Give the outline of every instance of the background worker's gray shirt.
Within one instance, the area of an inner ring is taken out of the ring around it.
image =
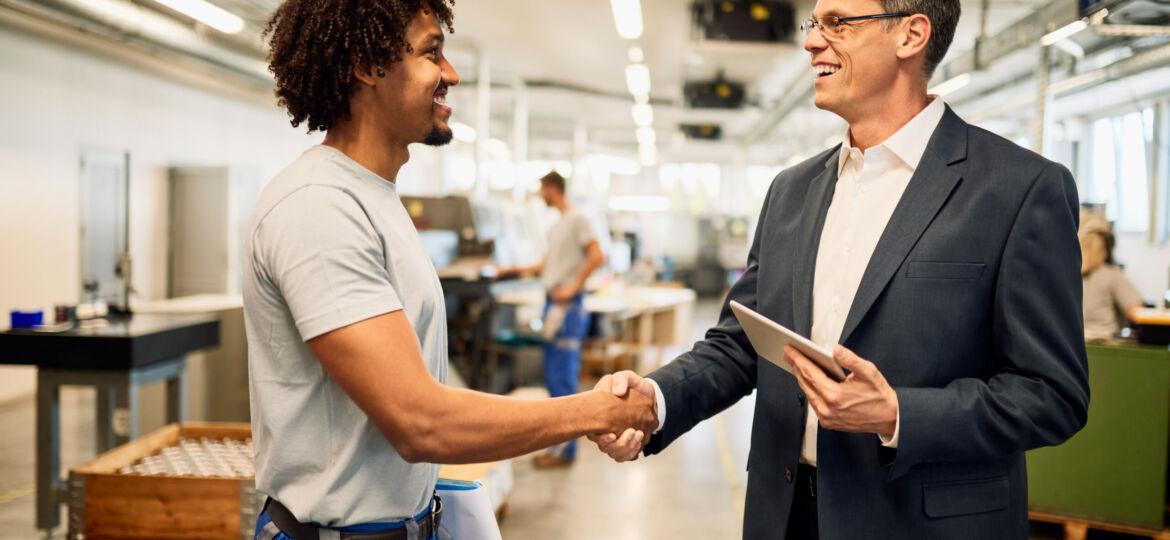
[[[597,238],[586,216],[575,208],[570,208],[550,230],[548,237],[548,248],[541,276],[541,281],[545,289],[549,291],[572,282],[580,272],[586,261],[586,247]]]
[[[1119,319],[1126,307],[1144,304],[1140,294],[1128,279],[1121,268],[1113,265],[1103,264],[1082,278],[1084,287],[1083,306],[1086,339],[1099,339],[1112,337],[1126,321]]]
[[[441,383],[445,381],[447,365],[445,313],[441,285],[394,186],[332,148],[316,145],[273,179],[259,198],[249,224],[245,243],[244,300],[248,342],[252,425],[255,448],[257,489],[285,504],[300,521],[329,526],[394,521],[417,515],[429,504],[439,466],[405,462],[369,419],[323,369],[305,342],[324,333],[382,314],[402,309],[416,332],[426,368]]]

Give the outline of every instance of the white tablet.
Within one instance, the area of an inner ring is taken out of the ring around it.
[[[733,300],[730,305],[735,315],[759,356],[763,357],[779,367],[791,373],[791,367],[783,358],[785,346],[790,345],[801,352],[819,366],[831,378],[838,381],[845,380],[845,373],[835,360],[831,352],[825,350],[804,337]]]

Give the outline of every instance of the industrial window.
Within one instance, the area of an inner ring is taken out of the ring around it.
[[[1115,229],[1118,233],[1147,231],[1150,221],[1150,190],[1147,145],[1153,138],[1153,109],[1146,109],[1142,111],[1099,119],[1093,122],[1091,130],[1092,149],[1089,181],[1081,194],[1084,202],[1104,203],[1108,219],[1115,222]]]

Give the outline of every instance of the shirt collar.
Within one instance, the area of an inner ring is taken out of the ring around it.
[[[931,100],[929,104],[906,124],[895,133],[878,145],[886,148],[909,166],[912,170],[916,169],[933,133],[936,129],[945,111],[945,104],[942,99],[937,96],[930,96]],[[852,145],[851,138],[847,127],[844,136],[838,162],[838,176],[840,176],[849,158]]]

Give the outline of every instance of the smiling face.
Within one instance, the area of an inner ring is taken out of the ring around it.
[[[815,106],[836,113],[850,123],[875,107],[880,107],[889,96],[898,67],[898,32],[884,32],[882,19],[842,23],[839,34],[828,28],[823,31],[816,27],[805,37],[804,48],[810,53],[815,79]],[[842,18],[871,15],[884,13],[881,3],[876,0],[818,0],[812,17],[836,16]]]
[[[402,52],[402,59],[388,68],[383,80],[387,83],[377,85],[379,100],[385,104],[383,119],[387,128],[394,133],[392,138],[403,144],[422,142],[436,147],[450,142],[453,134],[448,123],[453,110],[446,103],[448,87],[458,85],[459,76],[443,54],[444,35],[434,16],[423,9],[418,12],[406,30],[406,40],[410,47]]]

